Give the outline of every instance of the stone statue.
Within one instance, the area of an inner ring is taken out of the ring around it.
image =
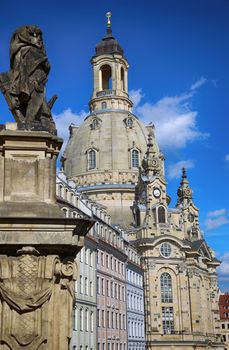
[[[0,74],[0,88],[5,97],[11,111],[18,125],[18,129],[25,130],[30,130],[47,131],[55,135],[56,129],[51,113],[51,109],[57,97],[55,94],[48,103],[45,98],[45,87],[50,69],[50,65],[46,54],[42,38],[42,32],[37,26],[22,26],[16,30],[12,37],[10,45],[10,68],[9,72]]]

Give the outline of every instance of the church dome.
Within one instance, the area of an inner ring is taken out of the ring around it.
[[[125,111],[108,111],[92,113],[88,116],[79,128],[72,124],[70,128],[70,138],[64,153],[64,167],[68,177],[75,180],[78,186],[87,186],[99,184],[136,183],[137,179],[138,167],[140,165],[146,151],[147,139],[147,129],[141,121],[132,113]]]

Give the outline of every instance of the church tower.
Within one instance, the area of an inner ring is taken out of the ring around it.
[[[107,23],[106,34],[96,46],[94,55],[91,60],[93,75],[93,83],[92,96],[89,102],[90,113],[80,126],[70,125],[70,137],[63,158],[63,166],[68,178],[76,182],[78,191],[87,195],[90,199],[98,202],[106,207],[114,223],[127,228],[134,221],[130,208],[134,199],[134,191],[138,176],[138,168],[146,151],[147,145],[147,128],[132,111],[132,102],[129,97],[128,90],[128,71],[129,65],[122,48],[112,33],[110,17],[112,13],[107,13]]]
[[[224,350],[220,339],[216,268],[220,264],[205,241],[199,227],[198,211],[193,202],[193,192],[189,185],[185,169],[183,169],[181,183],[177,191],[178,196],[176,208],[169,208],[170,199],[167,194],[164,170],[164,158],[157,145],[153,130],[148,135],[147,151],[143,159],[136,188],[135,200],[132,209],[135,220],[135,229],[132,235],[132,242],[137,248],[142,257],[144,269],[145,312],[146,318],[146,350],[154,349],[161,350],[176,349],[185,350],[211,349]]]

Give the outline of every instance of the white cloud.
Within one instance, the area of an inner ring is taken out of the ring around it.
[[[217,210],[208,212],[207,215],[209,217],[217,217],[223,215],[227,214],[226,213],[226,209],[219,209]]]
[[[142,93],[141,89],[137,89],[139,90],[130,90],[129,95],[130,98],[133,103],[134,107],[137,107],[142,99],[144,95]]]
[[[135,113],[146,123],[153,122],[156,128],[156,135],[159,145],[163,148],[184,148],[188,142],[205,138],[210,135],[198,130],[196,120],[198,113],[197,111],[192,110],[190,103],[193,96],[199,87],[203,85],[206,81],[206,79],[202,77],[191,86],[188,92],[175,96],[170,97],[168,96],[161,99],[155,103],[151,103],[147,102],[141,105],[141,101],[143,96],[141,89],[131,91],[131,96],[135,104]]]
[[[182,168],[185,167],[186,169],[190,169],[194,167],[194,165],[195,165],[193,160],[183,160],[176,163],[172,164],[168,166],[168,172],[167,174],[170,179],[176,178],[180,178],[182,173]]]
[[[65,149],[69,136],[69,127],[72,123],[77,125],[83,122],[84,118],[86,117],[87,113],[83,110],[78,113],[74,113],[70,108],[68,108],[59,114],[53,115],[54,120],[56,124],[58,135],[59,137],[63,138],[64,142],[62,146],[61,151],[59,155],[59,159],[61,159],[61,157]]]
[[[58,133],[58,136],[62,137],[64,139],[64,143],[66,143],[68,139],[69,135],[69,126],[72,124],[80,124],[83,120],[87,114],[84,110],[83,112],[83,110],[78,113],[75,113],[69,108],[59,114],[55,115],[53,115],[56,125]]]
[[[195,82],[191,85],[190,90],[192,90],[192,91],[197,89],[207,82],[207,79],[203,77],[200,78],[200,79]]]
[[[208,218],[205,220],[205,224],[206,230],[210,231],[211,230],[215,229],[221,226],[229,223],[229,221],[227,217],[223,215],[221,216],[220,216],[213,218]]]
[[[228,162],[229,162],[229,155],[228,153],[225,157],[225,161]]]
[[[217,228],[221,226],[229,223],[229,221],[227,217],[227,210],[224,208],[220,209],[218,209],[207,213],[207,217],[205,221],[205,229],[209,231]]]

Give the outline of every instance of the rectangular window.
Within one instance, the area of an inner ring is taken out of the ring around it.
[[[88,295],[88,279],[89,278],[85,277],[85,294]]]
[[[109,268],[109,255],[106,255],[106,267]]]
[[[97,322],[99,328],[101,325],[100,312],[99,308],[97,311]]]
[[[83,294],[83,278],[81,274],[80,277],[80,293]]]
[[[124,314],[123,316],[123,328],[125,331],[126,327],[126,319]]]
[[[117,312],[115,316],[116,320],[116,329],[120,328],[118,326],[118,318],[119,314]]]
[[[93,251],[90,251],[90,266],[93,266],[93,255],[94,257]]]
[[[94,314],[92,311],[90,314],[90,329],[92,333],[94,330]]]
[[[94,282],[90,281],[90,296],[92,297],[94,293],[93,292],[93,283]]]
[[[109,280],[107,280],[106,283],[106,290],[107,296],[110,296],[109,284]]]
[[[110,311],[107,311],[107,328],[110,328]]]
[[[100,279],[101,278],[97,277],[97,294],[100,294]]]
[[[174,332],[174,320],[173,311],[173,307],[162,307],[162,321],[164,334],[173,334]]]
[[[106,311],[102,310],[102,322],[101,320],[102,327],[105,327],[105,312]]]
[[[125,301],[125,289],[123,285],[122,290],[122,301]]]
[[[89,249],[86,249],[85,247],[85,264],[88,264],[89,256]]]
[[[81,307],[80,312],[80,330],[83,331],[83,320],[84,322],[83,315],[83,310]]]
[[[105,291],[104,284],[104,278],[102,278],[101,281],[101,292],[103,296]]]
[[[117,299],[117,283],[115,283],[115,299]]]
[[[101,265],[104,266],[104,253],[101,252]]]

